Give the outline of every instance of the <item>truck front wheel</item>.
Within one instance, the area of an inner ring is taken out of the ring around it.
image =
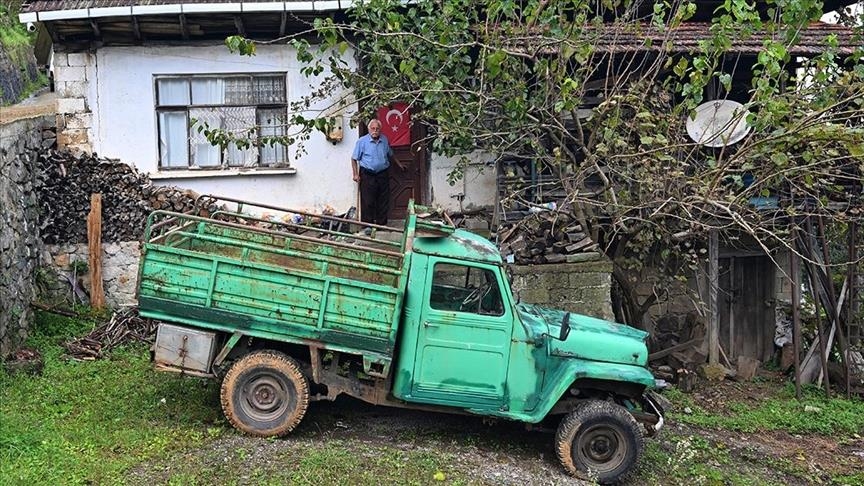
[[[300,423],[307,409],[309,398],[309,385],[297,362],[284,354],[276,351],[265,350],[251,353],[242,357],[230,367],[221,385],[221,403],[225,416],[234,427],[248,434],[262,437],[281,436],[290,432]]]
[[[591,400],[580,404],[561,421],[556,434],[555,447],[559,460],[570,474],[585,480],[595,480],[602,484],[613,484],[624,481],[638,460],[643,448],[643,438],[637,422],[626,409],[614,403],[597,400]]]

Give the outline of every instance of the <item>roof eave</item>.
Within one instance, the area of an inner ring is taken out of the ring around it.
[[[42,11],[19,13],[19,23],[32,23],[65,20],[114,17],[123,17],[166,14],[207,13],[282,12],[307,13],[341,11],[349,8],[356,4],[354,0],[313,0],[308,1],[258,2],[218,3],[180,3],[174,4],[108,7]]]

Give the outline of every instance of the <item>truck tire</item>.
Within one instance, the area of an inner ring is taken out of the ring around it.
[[[643,449],[643,438],[638,424],[629,412],[621,406],[611,402],[596,400],[590,400],[580,404],[563,419],[557,430],[555,441],[555,447],[558,458],[569,474],[585,480],[593,480],[603,484],[614,484],[624,481],[638,461]]]
[[[247,354],[235,362],[227,372],[221,386],[220,396],[224,415],[235,428],[250,435],[263,437],[280,436],[288,434],[300,423],[306,412],[309,400],[309,385],[297,362],[284,354],[276,351],[264,350]]]

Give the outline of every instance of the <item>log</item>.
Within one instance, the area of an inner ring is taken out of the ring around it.
[[[701,338],[697,338],[670,347],[654,353],[649,354],[648,359],[649,362],[665,357],[679,351],[700,345],[703,339]]]

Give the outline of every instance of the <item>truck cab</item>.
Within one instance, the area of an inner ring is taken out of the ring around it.
[[[511,292],[503,261],[494,245],[480,236],[463,230],[456,230],[447,237],[420,237],[415,240],[405,302],[393,395],[405,401],[461,407],[481,413],[530,422],[541,421],[578,377],[607,382],[606,388],[617,388],[619,393],[637,398],[645,388],[653,388],[654,378],[645,367],[647,360],[646,333],[629,327],[593,318],[516,302]],[[569,329],[562,339],[562,328]]]

